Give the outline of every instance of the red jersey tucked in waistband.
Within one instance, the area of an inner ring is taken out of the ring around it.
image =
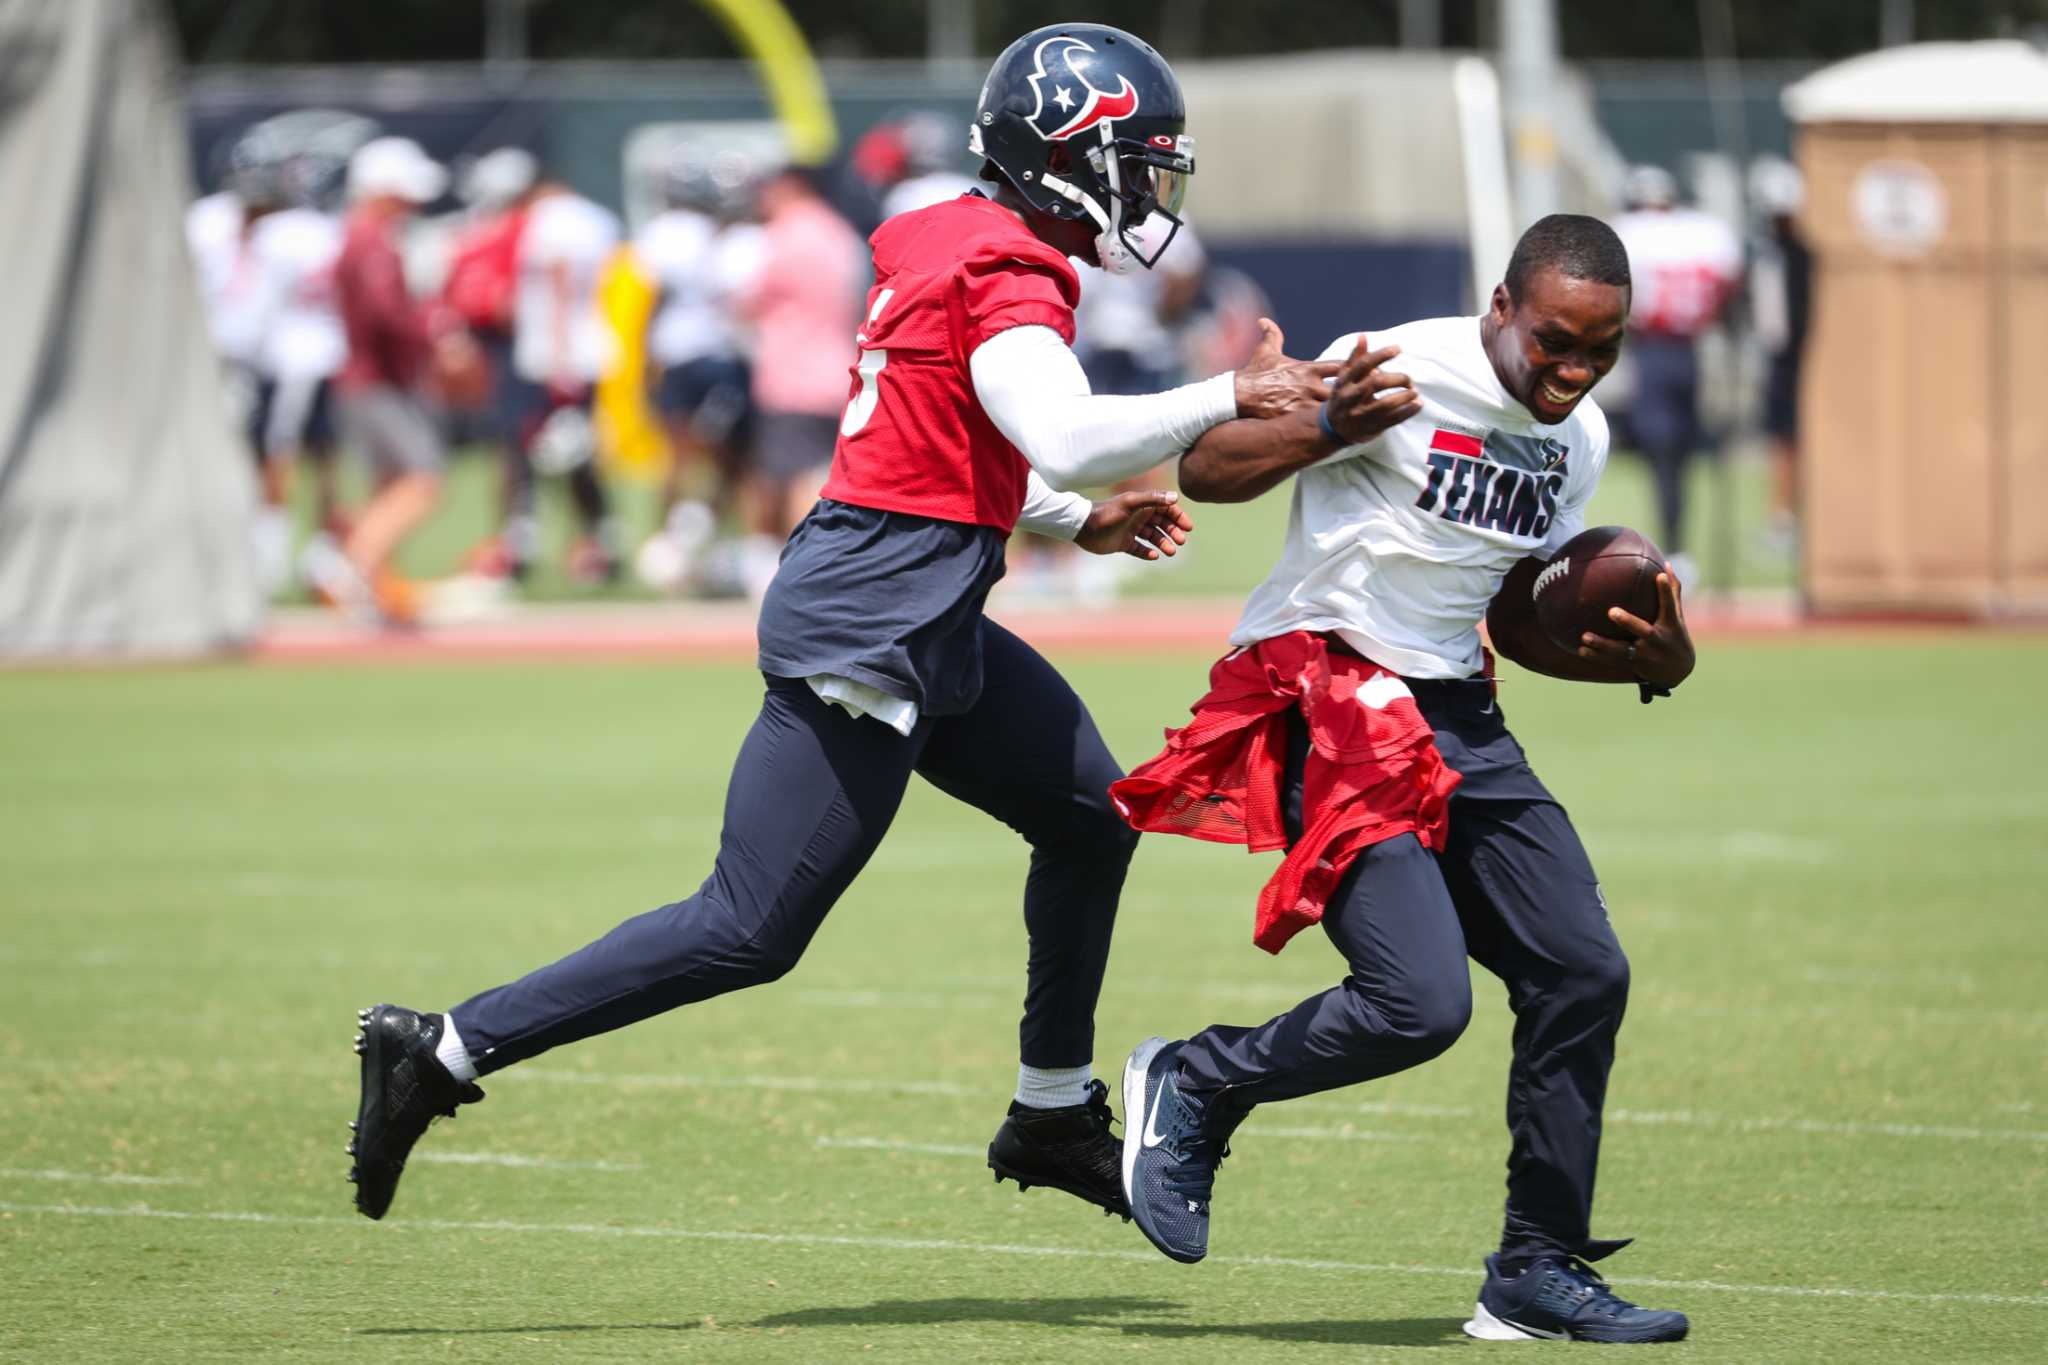
[[[1303,771],[1303,832],[1259,896],[1253,938],[1258,947],[1276,953],[1297,931],[1318,922],[1349,865],[1364,847],[1410,832],[1428,849],[1442,850],[1448,835],[1448,800],[1461,777],[1442,762],[1431,730],[1401,678],[1316,633],[1293,632],[1233,651],[1212,667],[1209,692],[1195,703],[1190,724],[1167,732],[1165,750],[1110,788],[1120,813],[1134,829],[1244,845],[1254,853],[1288,846],[1282,813],[1288,711],[1297,711],[1306,722],[1310,745]]]

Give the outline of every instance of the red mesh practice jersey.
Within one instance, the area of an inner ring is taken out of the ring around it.
[[[1080,280],[1068,259],[1033,236],[1012,213],[979,196],[968,195],[888,220],[871,237],[876,277],[856,341],[859,354],[824,497],[867,507],[1012,531],[1023,504],[1029,465],[983,411],[972,387],[968,358],[982,342],[1011,326],[1048,325],[1071,345]]]

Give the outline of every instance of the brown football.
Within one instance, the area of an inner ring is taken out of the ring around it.
[[[1625,527],[1607,526],[1588,529],[1568,541],[1534,580],[1531,603],[1539,626],[1550,641],[1567,650],[1577,650],[1585,631],[1620,639],[1635,638],[1606,615],[1611,607],[1620,607],[1651,623],[1658,616],[1657,574],[1668,571],[1668,563],[1654,543],[1637,531]]]

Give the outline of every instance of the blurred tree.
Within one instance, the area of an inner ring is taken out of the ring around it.
[[[189,59],[198,62],[321,62],[475,60],[484,48],[486,0],[169,0]],[[1243,55],[1336,46],[1392,46],[1399,41],[1401,0],[1306,0],[1253,4],[1240,0],[975,0],[976,50],[986,57],[1019,33],[1050,20],[1082,14],[1206,56]],[[668,58],[728,56],[734,51],[717,21],[690,0],[533,0],[528,16],[533,58]],[[1743,57],[1824,60],[1850,55],[1878,44],[1881,6],[1866,0],[1732,0],[1737,50]],[[1696,57],[1700,41],[1696,5],[1685,0],[1570,0],[1559,5],[1564,52],[1571,59]],[[792,14],[822,56],[921,57],[925,52],[928,0],[785,0]],[[2048,0],[1916,0],[1913,32],[1921,40],[1985,37],[2048,26]],[[1492,13],[1504,0],[1441,0],[1443,40],[1451,47],[1475,47],[1493,33]]]

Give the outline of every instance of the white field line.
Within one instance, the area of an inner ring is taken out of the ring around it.
[[[451,1165],[478,1165],[525,1169],[564,1170],[608,1172],[630,1172],[645,1169],[639,1161],[622,1163],[600,1160],[561,1160],[502,1153],[468,1151],[430,1152],[413,1153],[409,1160]]]
[[[497,1075],[495,1083],[522,1082],[543,1084],[812,1093],[907,1094],[955,1098],[992,1097],[993,1087],[929,1080],[752,1075],[716,1076],[681,1073],[597,1073],[523,1066]],[[1787,1132],[1850,1137],[1871,1137],[2048,1145],[2048,1130],[2036,1130],[1886,1121],[1825,1120],[1783,1115],[1733,1115],[1689,1110],[1645,1111],[1614,1109],[1605,1114],[1609,1124],[1722,1129],[1743,1132]],[[1498,1110],[1387,1101],[1346,1102],[1304,1098],[1287,1103],[1290,1111],[1452,1120],[1495,1117]],[[0,1060],[0,1070],[70,1071],[76,1064],[50,1059]],[[2002,1111],[2029,1115],[2037,1110],[2030,1104],[1996,1106]],[[302,1068],[291,1074],[328,1075],[330,1068]],[[224,1063],[213,1070],[231,1072],[243,1069]]]
[[[512,1079],[557,1084],[620,1086],[637,1085],[661,1088],[769,1090],[811,1093],[912,1094],[965,1097],[992,1093],[989,1087],[975,1087],[949,1082],[918,1080],[877,1080],[791,1076],[748,1075],[723,1077],[686,1074],[642,1073],[591,1073],[554,1069],[525,1067],[497,1074],[495,1079],[501,1084]]]
[[[1742,1116],[1693,1111],[1642,1111],[1618,1109],[1607,1111],[1607,1122],[1627,1125],[1697,1127],[1756,1132],[1784,1131],[1814,1134],[2048,1144],[2048,1131],[1874,1121],[1830,1121],[1791,1116]],[[500,1081],[519,1078],[554,1083],[815,1092],[872,1093],[909,1093],[964,1097],[988,1094],[988,1088],[934,1081],[878,1080],[777,1076],[706,1077],[693,1075],[584,1073],[536,1068],[501,1073]],[[1286,1103],[1290,1110],[1438,1119],[1480,1118],[1482,1112],[1469,1108],[1385,1101],[1351,1103],[1303,1099]],[[1276,1134],[1290,1131],[1255,1124],[1244,1132]],[[1334,1130],[1302,1129],[1293,1135],[1310,1137]],[[1385,1135],[1357,1140],[1407,1140]]]
[[[1326,1127],[1252,1126],[1239,1131],[1247,1137],[1318,1141],[1408,1143],[1430,1142],[1434,1139],[1418,1134],[1396,1134],[1345,1127]],[[821,1149],[909,1152],[935,1155],[976,1157],[985,1154],[986,1146],[926,1142],[904,1139],[856,1136],[820,1136],[814,1144]]]
[[[1422,1134],[1399,1134],[1341,1126],[1337,1127],[1250,1124],[1238,1130],[1238,1135],[1248,1138],[1281,1138],[1291,1140],[1397,1143],[1428,1143],[1436,1140]]]
[[[1895,1018],[1948,1022],[2011,1024],[2025,1029],[2048,1025],[2048,1010],[1942,1005],[1873,1005],[1865,1003],[1718,1003],[1679,997],[1661,997],[1653,991],[1643,991],[1632,1002],[1632,1010],[1663,1015],[1779,1021],[1787,1018],[1816,1020],[1857,1019],[1876,1011]],[[921,1011],[1018,1008],[1021,992],[1010,990],[907,991],[870,988],[803,988],[792,991],[798,1005],[819,1008]],[[1171,985],[1112,986],[1112,992],[1130,995],[1188,994],[1208,999],[1240,1001],[1248,1008],[1278,1010],[1327,989],[1329,982],[1292,985],[1269,983],[1188,982]]]
[[[2048,1131],[1877,1121],[1831,1121],[1789,1116],[1745,1116],[1686,1110],[1654,1111],[1622,1109],[1607,1110],[1605,1120],[1608,1124],[1693,1127],[1751,1132],[1789,1132],[1844,1136],[1875,1136],[1900,1138],[2048,1144]],[[1291,1108],[1324,1112],[1354,1112],[1398,1116],[1475,1117],[1479,1111],[1382,1103],[1353,1104],[1305,1099],[1289,1102]]]
[[[123,1219],[158,1219],[204,1223],[350,1228],[366,1235],[396,1236],[407,1230],[450,1232],[517,1233],[813,1247],[857,1248],[894,1251],[1068,1259],[1159,1264],[1156,1252],[949,1240],[691,1229],[654,1225],[406,1219],[392,1232],[372,1232],[359,1218],[312,1215],[285,1215],[248,1211],[190,1211],[153,1209],[143,1205],[124,1207],[0,1202],[0,1213]],[[1933,1292],[1842,1286],[1764,1285],[1702,1280],[1630,1278],[1619,1286],[1762,1296],[1995,1305],[2048,1310],[2048,1295],[2017,1295],[1979,1292]],[[1406,1274],[1474,1280],[1479,1272],[1473,1267],[1437,1267],[1392,1263],[1366,1263],[1274,1256],[1209,1256],[1209,1264],[1339,1274]]]
[[[905,1140],[867,1137],[841,1137],[821,1136],[816,1141],[816,1147],[823,1149],[835,1149],[913,1152],[923,1154],[972,1157],[984,1155],[987,1147],[963,1144],[930,1143]]]
[[[94,1173],[52,1169],[0,1168],[0,1179],[92,1183],[138,1186],[167,1186],[196,1185],[198,1181],[186,1178],[114,1173]]]

